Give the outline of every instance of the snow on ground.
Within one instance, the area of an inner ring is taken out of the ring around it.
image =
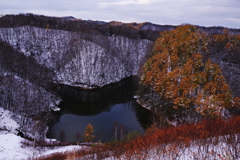
[[[86,147],[84,146],[76,146],[72,145],[72,146],[55,147],[55,148],[50,150],[45,148],[45,151],[37,155],[38,157],[48,155],[55,153],[60,153],[68,151],[72,151],[82,149]]]
[[[19,136],[16,135],[17,131],[16,130],[19,126],[16,121],[12,119],[12,113],[0,107],[0,160],[24,160],[31,159],[45,155],[49,155],[50,154],[59,152],[72,151],[74,150],[83,148],[83,146],[66,146],[50,148],[45,147],[41,148],[33,148],[31,145],[29,146],[24,145],[23,142],[27,142],[28,141],[24,139]],[[27,143],[31,144],[31,141]]]
[[[11,112],[8,111],[3,109],[3,108],[0,107],[0,129],[5,130],[12,132],[16,132],[14,131],[20,126],[17,123],[17,122],[12,119],[12,115]]]
[[[26,149],[21,147],[21,141],[23,140],[22,138],[11,133],[0,133],[0,159],[3,160],[18,160],[27,159],[31,154],[30,150],[26,150]]]
[[[16,130],[19,126],[16,121],[12,119],[12,113],[7,110],[2,109],[4,108],[0,108],[0,159],[3,160],[18,159],[22,159],[27,158],[29,154],[28,151],[21,147],[21,141],[23,141],[23,138],[20,137],[14,134],[18,133],[16,131]]]
[[[167,159],[177,159],[181,160],[192,159],[208,159],[212,160],[219,159],[239,159],[239,149],[240,145],[239,140],[239,134],[232,137],[230,135],[227,135],[216,138],[215,144],[205,142],[199,143],[202,141],[191,142],[187,148],[181,145],[176,146],[169,144],[157,146],[145,151],[147,153],[143,153],[147,160]],[[16,121],[13,120],[11,112],[7,111],[0,107],[0,160],[25,160],[32,159],[60,152],[72,151],[86,148],[86,146],[74,146],[48,147],[33,147],[33,142],[28,141],[16,135],[17,131],[16,130],[19,126]],[[111,157],[104,159],[107,160],[123,159],[130,158],[127,155],[123,155],[119,158],[115,157]],[[226,139],[234,140],[230,145]],[[136,155],[132,157],[134,159],[140,156],[136,154]],[[52,142],[53,140],[48,139],[47,142]],[[211,140],[215,140],[212,137]],[[87,158],[88,156],[84,157]]]
[[[27,141],[22,138],[11,133],[0,133],[0,160],[25,160],[39,157],[50,154],[59,152],[72,151],[74,150],[84,148],[81,146],[69,146],[55,147],[52,149],[44,147],[45,148],[34,148],[30,146],[25,146],[21,143],[25,141]]]

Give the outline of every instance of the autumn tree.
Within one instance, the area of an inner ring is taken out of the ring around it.
[[[94,129],[93,131],[93,126],[89,123],[86,127],[85,131],[84,132],[84,140],[87,142],[92,142],[92,140],[93,140],[95,136],[93,135]]]
[[[214,35],[211,37],[212,43],[211,41],[211,46],[213,50],[217,51],[214,57],[219,57],[217,58],[222,60],[221,61],[230,63],[239,64],[240,61],[239,60],[240,42],[240,35],[236,34],[230,34],[229,30],[225,28],[224,33],[225,34],[218,35]]]
[[[143,68],[143,73],[141,77],[141,83],[146,87],[152,88],[159,96],[161,100],[165,100],[165,106],[173,106],[173,109],[195,107],[197,112],[205,117],[211,117],[220,116],[224,107],[231,107],[233,102],[233,98],[231,91],[224,78],[219,65],[212,63],[210,59],[206,62],[203,61],[203,55],[208,53],[207,46],[208,48],[209,38],[206,34],[201,32],[197,27],[190,25],[184,25],[186,26],[181,26],[171,31],[164,31],[156,41],[153,50],[153,55],[145,64]]]

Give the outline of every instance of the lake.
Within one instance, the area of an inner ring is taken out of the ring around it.
[[[49,138],[54,138],[61,141],[74,142],[82,142],[84,139],[84,131],[86,127],[89,123],[93,126],[94,133],[92,134],[95,136],[94,141],[107,142],[111,140],[123,140],[126,135],[133,132],[137,132],[140,134],[144,133],[147,128],[152,124],[151,119],[151,115],[150,111],[144,108],[137,103],[133,97],[137,88],[134,78],[129,78],[127,79],[115,84],[109,85],[100,89],[90,90],[82,90],[78,88],[67,86],[63,86],[59,87],[59,91],[63,99],[59,106],[62,109],[59,111],[54,113],[56,119],[53,124],[49,125],[49,130],[47,136]]]

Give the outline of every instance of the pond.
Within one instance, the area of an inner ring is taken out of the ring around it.
[[[93,126],[93,135],[95,136],[94,141],[107,142],[113,140],[123,140],[128,134],[137,132],[140,134],[144,133],[147,128],[152,124],[151,119],[151,115],[150,111],[144,108],[137,103],[134,98],[133,98],[137,87],[134,78],[129,78],[113,85],[109,85],[100,89],[85,91],[87,90],[81,90],[77,88],[66,86],[61,86],[59,91],[61,94],[63,99],[59,106],[62,109],[58,112],[55,112],[56,121],[53,124],[49,125],[49,130],[47,136],[49,138],[54,138],[61,141],[74,142],[80,142],[84,141],[84,131],[86,127],[89,123]]]

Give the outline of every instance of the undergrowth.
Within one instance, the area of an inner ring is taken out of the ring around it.
[[[176,127],[168,127],[160,129],[155,126],[151,127],[144,135],[138,136],[134,139],[130,141],[118,141],[73,151],[71,152],[57,153],[44,157],[39,158],[39,160],[46,160],[77,159],[141,159],[178,159],[186,157],[189,159],[240,159],[240,115],[226,120],[222,119],[210,120],[204,120],[195,124],[187,124]]]

